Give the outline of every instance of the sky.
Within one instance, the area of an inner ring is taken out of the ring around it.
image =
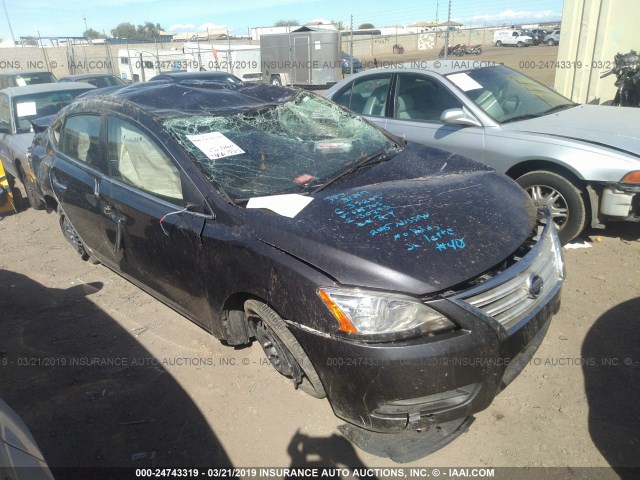
[[[16,41],[21,36],[63,36],[81,36],[86,26],[107,33],[120,23],[127,22],[137,25],[148,21],[159,24],[167,31],[174,33],[189,31],[203,31],[207,28],[224,28],[232,35],[247,35],[250,27],[269,26],[280,20],[296,20],[302,24],[315,20],[330,21],[342,21],[348,28],[352,14],[354,29],[363,23],[371,23],[376,27],[410,24],[421,21],[436,21],[447,21],[448,0],[403,0],[399,2],[376,2],[369,0],[239,0],[232,1],[158,0],[0,0],[0,39],[11,40],[9,21]],[[493,25],[560,20],[564,0],[452,0],[451,19],[466,24],[482,24]]]

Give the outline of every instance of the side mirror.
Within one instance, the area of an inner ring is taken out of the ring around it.
[[[456,108],[443,111],[440,119],[443,123],[453,125],[479,126],[483,126],[480,122],[463,108]]]

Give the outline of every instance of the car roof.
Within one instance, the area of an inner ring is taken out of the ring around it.
[[[101,111],[110,107],[116,109],[137,110],[157,119],[199,115],[217,115],[255,109],[264,106],[284,103],[292,98],[300,91],[299,89],[278,87],[267,84],[243,84],[232,90],[223,88],[213,89],[196,85],[188,85],[180,83],[158,82],[146,82],[108,89],[98,89],[86,94],[69,109],[74,112],[89,108],[93,108]]]
[[[95,89],[96,87],[87,83],[76,82],[71,84],[67,83],[47,83],[6,88],[0,91],[7,94],[11,97],[21,95],[25,95],[50,92],[79,90],[88,89]]]
[[[427,61],[420,60],[412,62],[405,62],[393,63],[389,66],[384,65],[380,67],[364,70],[348,78],[356,78],[356,76],[366,76],[375,73],[391,72],[394,73],[402,72],[415,73],[423,73],[426,71],[441,75],[446,75],[451,73],[460,72],[501,65],[491,61],[447,60],[439,60]]]
[[[86,73],[84,74],[79,74],[67,76],[60,78],[59,81],[62,80],[80,80],[89,78],[108,77],[112,77],[116,76],[110,73]]]
[[[52,72],[48,71],[43,71],[36,70],[32,71],[26,71],[8,72],[0,73],[0,76],[6,77],[10,77],[24,75],[40,74],[45,73],[52,74]]]
[[[228,77],[237,78],[232,74],[227,72],[211,71],[196,71],[194,72],[174,72],[162,73],[151,78],[150,80],[170,79],[181,80],[187,80],[191,79],[196,80],[204,80],[218,77],[221,78],[230,78]]]

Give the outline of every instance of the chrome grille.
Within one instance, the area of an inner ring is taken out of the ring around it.
[[[564,268],[561,248],[553,223],[549,220],[535,246],[522,260],[485,283],[452,297],[455,302],[465,306],[471,306],[497,321],[510,333],[515,331],[548,302],[561,286],[564,275]]]

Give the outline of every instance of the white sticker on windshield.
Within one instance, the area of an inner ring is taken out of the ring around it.
[[[188,139],[210,159],[214,160],[226,157],[245,153],[243,150],[220,132],[210,132],[210,133],[194,135],[187,135]]]
[[[22,78],[18,77],[17,79],[16,77],[16,82],[17,86],[25,86],[27,85],[25,80]]]
[[[473,79],[466,73],[457,73],[446,76],[451,81],[461,89],[466,92],[471,90],[484,88],[480,84]]]
[[[293,218],[309,204],[313,199],[312,197],[295,194],[285,194],[283,195],[278,195],[250,198],[247,204],[246,208],[261,209],[268,209],[280,215]]]
[[[17,106],[17,113],[18,117],[35,116],[37,113],[36,102],[24,102],[22,103],[17,103],[16,108]]]

